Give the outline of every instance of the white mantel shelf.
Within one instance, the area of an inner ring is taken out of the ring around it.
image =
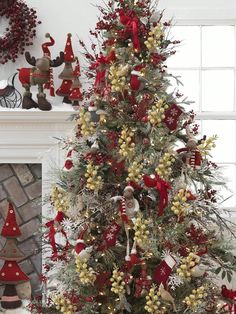
[[[71,120],[71,116],[76,112],[72,111],[51,111],[47,112],[33,111],[0,111],[0,163],[34,163],[43,162],[43,160],[51,154],[51,159],[59,160],[60,151],[58,149],[58,138],[65,138],[71,134],[75,123]]]

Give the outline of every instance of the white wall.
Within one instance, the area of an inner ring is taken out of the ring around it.
[[[38,28],[37,37],[34,42],[34,45],[31,49],[32,54],[36,56],[42,56],[41,43],[45,40],[44,36],[46,32],[50,32],[55,38],[56,42],[55,46],[51,49],[54,56],[58,53],[59,50],[64,50],[66,35],[70,31],[73,35],[74,52],[78,55],[81,50],[78,43],[78,37],[89,43],[89,29],[93,29],[96,23],[99,12],[94,5],[103,5],[103,0],[49,0],[26,0],[27,5],[34,8],[38,11],[38,16],[42,23]],[[236,0],[160,0],[160,8],[166,8],[166,16],[184,20],[195,19],[227,19],[236,20]],[[15,64],[10,62],[5,65],[0,65],[0,80],[5,79],[15,72],[17,68],[27,66],[24,57],[20,57]],[[2,32],[0,19],[0,34]],[[80,55],[81,62],[83,65],[82,58]],[[58,73],[59,69],[54,72]]]

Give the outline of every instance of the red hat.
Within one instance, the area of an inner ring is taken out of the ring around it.
[[[55,40],[51,37],[49,33],[47,33],[46,32],[45,37],[50,39],[50,42],[45,42],[47,43],[42,44],[42,49],[44,53],[44,56],[46,56],[50,58],[51,58],[51,54],[49,48],[47,47],[52,46],[55,44]]]
[[[71,147],[69,151],[68,151],[66,159],[63,170],[65,171],[69,171],[72,170],[73,166],[73,162],[72,157],[73,150]]]
[[[45,43],[42,45],[42,49],[44,53],[44,56],[48,57],[50,60],[51,56],[51,53],[48,47],[51,46],[53,46],[55,44],[55,40],[51,37],[49,33],[46,33],[45,37],[50,39],[50,42]],[[54,84],[53,75],[53,71],[54,70],[50,69],[50,78],[49,82],[44,85],[44,88],[50,90],[50,94],[51,96],[55,96]]]
[[[12,203],[9,202],[8,213],[6,218],[5,223],[2,229],[1,235],[4,237],[11,238],[16,238],[22,235],[18,225],[16,221],[16,218],[14,210]]]
[[[0,272],[0,283],[7,284],[17,284],[17,283],[29,281],[29,277],[23,272],[16,261],[5,261],[5,262]]]
[[[73,50],[72,45],[71,38],[72,36],[69,32],[67,35],[67,40],[64,52],[64,61],[67,62],[74,62],[75,59]]]
[[[78,237],[77,242],[75,249],[76,253],[79,254],[85,249],[86,249],[87,246],[86,245],[84,242],[84,236],[87,231],[88,227],[86,224],[85,228],[84,226]]]

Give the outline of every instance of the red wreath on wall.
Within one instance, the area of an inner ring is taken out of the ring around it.
[[[25,47],[33,44],[32,41],[36,34],[36,30],[37,24],[42,23],[37,21],[37,17],[36,12],[34,9],[28,7],[23,1],[19,0],[0,0],[0,17],[5,17],[9,20],[9,24],[8,28],[6,28],[4,36],[0,38],[0,63],[3,64],[7,63],[10,59],[13,63],[20,54],[24,54]]]

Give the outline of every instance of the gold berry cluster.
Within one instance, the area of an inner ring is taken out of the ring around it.
[[[64,296],[65,295],[59,294],[53,298],[53,302],[55,305],[57,310],[61,312],[61,313],[68,314],[72,314],[76,313],[77,309],[77,306],[71,302],[71,300]]]
[[[200,261],[200,257],[194,253],[192,251],[189,255],[181,260],[181,264],[177,270],[177,274],[181,277],[190,280],[192,274],[192,270],[194,266],[196,266]]]
[[[169,108],[168,104],[162,99],[159,100],[159,101],[152,106],[148,113],[148,119],[151,124],[157,126],[159,126],[165,117],[164,111]]]
[[[149,234],[149,230],[147,229],[149,222],[149,221],[145,219],[144,220],[140,214],[135,221],[134,230],[135,232],[134,239],[137,243],[141,247],[147,243]]]
[[[160,292],[158,291],[157,290],[155,285],[152,285],[151,290],[150,288],[149,293],[146,297],[146,304],[144,308],[148,313],[157,314],[163,314],[167,313],[166,310],[167,309],[163,306],[162,305],[160,299]]]
[[[89,112],[90,111],[86,111],[83,109],[81,109],[79,113],[79,115],[78,124],[80,125],[81,133],[84,136],[90,136],[94,134],[95,132],[95,123],[91,121],[91,116]]]
[[[119,151],[120,155],[126,158],[129,158],[133,156],[134,152],[135,144],[133,141],[134,132],[129,128],[128,127],[124,127],[121,132],[121,134],[119,140],[119,147],[120,147]]]
[[[206,291],[206,287],[202,286],[198,288],[193,290],[192,291],[190,295],[184,298],[183,303],[185,303],[187,307],[193,311],[195,310],[197,306],[200,306],[206,297],[207,295]]]
[[[186,202],[188,198],[189,196],[190,198],[190,194],[187,190],[183,189],[180,189],[178,192],[178,194],[174,196],[173,203],[172,201],[171,211],[173,211],[177,216],[181,216],[185,215],[186,211],[187,207],[188,209],[188,205]]]
[[[52,203],[54,206],[55,210],[60,211],[65,213],[69,208],[69,199],[67,193],[61,188],[57,186],[54,186],[52,189],[51,196],[50,198]]]
[[[87,167],[86,171],[85,176],[87,180],[86,185],[87,188],[94,191],[97,191],[101,189],[103,184],[102,178],[99,174],[98,176],[99,167],[98,165],[94,165],[92,161],[90,161],[87,166]]]
[[[118,270],[117,266],[113,271],[113,274],[111,280],[112,284],[111,291],[118,295],[125,294],[125,276],[123,272]]]
[[[210,137],[205,140],[202,140],[200,144],[199,143],[198,148],[200,152],[203,156],[205,156],[209,155],[210,151],[214,148],[216,147],[215,141],[217,140],[217,136],[215,135],[211,137]]]
[[[138,160],[134,160],[130,165],[128,168],[128,177],[126,179],[127,182],[132,181],[137,183],[140,182],[140,181],[142,177],[143,164],[139,161]]]
[[[124,65],[126,66],[120,64],[120,65],[117,66],[113,65],[110,68],[109,78],[111,82],[111,88],[112,92],[122,92],[125,88],[127,84],[127,76],[129,71],[129,67],[128,65]]]
[[[165,153],[164,153],[163,157],[160,158],[159,163],[155,171],[163,180],[167,180],[170,174],[172,169],[171,167],[175,161],[175,159],[174,155],[168,152],[167,152]]]
[[[144,43],[149,51],[151,52],[155,52],[157,47],[160,46],[161,40],[164,34],[163,32],[162,25],[160,24],[158,24],[149,32],[147,40]]]
[[[96,279],[96,275],[94,271],[91,267],[88,267],[87,263],[84,259],[83,261],[78,255],[76,258],[76,271],[79,275],[80,282],[85,285],[92,284],[93,284]]]

